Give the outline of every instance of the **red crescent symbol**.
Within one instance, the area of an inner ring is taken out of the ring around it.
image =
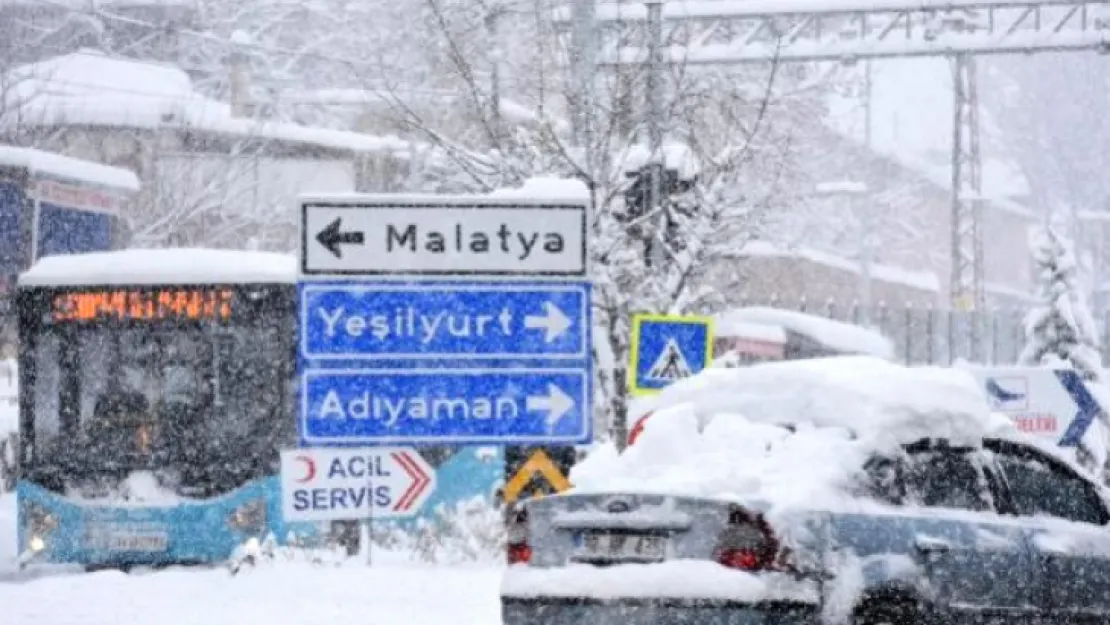
[[[306,475],[301,479],[295,480],[300,483],[304,483],[313,479],[316,473],[316,466],[312,458],[304,455],[301,455],[294,458],[298,461],[303,463],[306,468]]]

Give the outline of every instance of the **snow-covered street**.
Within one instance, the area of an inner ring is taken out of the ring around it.
[[[341,566],[283,563],[247,570],[232,578],[225,569],[182,569],[126,574],[116,571],[41,577],[24,581],[0,581],[0,603],[5,624],[75,625],[211,625],[221,623],[265,623],[269,625],[307,625],[357,622],[375,625],[494,625],[500,622],[497,592],[501,571],[493,566],[435,566],[400,562],[386,555],[372,567],[354,559]],[[11,573],[11,548],[14,544],[14,496],[0,496],[0,560],[6,573]]]
[[[0,605],[4,606],[5,622],[78,625],[134,625],[156,622],[166,625],[210,625],[216,623],[252,623],[309,625],[354,622],[387,625],[429,625],[447,623],[492,625],[499,622],[497,592],[500,571],[490,568],[459,568],[388,565],[369,567],[355,566],[327,569],[294,564],[268,569],[258,569],[231,579],[225,570],[194,571],[176,570],[130,575],[112,571],[80,575],[43,578],[23,583],[0,584]]]

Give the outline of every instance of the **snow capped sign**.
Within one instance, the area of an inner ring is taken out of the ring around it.
[[[691,376],[705,368],[712,359],[712,319],[708,317],[639,314],[633,317],[630,362],[632,391],[636,395],[655,392],[674,382]]]
[[[283,450],[281,457],[282,515],[286,522],[410,517],[416,514],[436,487],[436,474],[434,469],[413,449],[380,447],[363,449],[307,449]]]
[[[474,200],[448,197],[420,200],[389,196],[368,196],[339,200],[302,201],[303,238],[302,273],[306,275],[368,275],[549,276],[580,277],[586,274],[586,204],[566,200],[549,203],[532,203],[510,198]]]
[[[528,186],[508,195],[474,196],[369,195],[302,200],[302,279],[298,281],[300,406],[298,421],[301,446],[338,447],[352,445],[585,444],[592,440],[591,283],[584,278],[586,267],[586,201],[563,196],[540,199]],[[467,279],[434,276],[471,276]]]

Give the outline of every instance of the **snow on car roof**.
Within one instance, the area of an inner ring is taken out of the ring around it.
[[[134,249],[106,252],[50,256],[41,259],[19,277],[19,286],[133,285],[138,284],[184,284],[295,283],[297,274],[296,258],[291,255],[267,252],[195,248],[169,248],[165,249]]]
[[[141,186],[135,172],[124,169],[35,149],[0,145],[0,165],[27,169],[33,173],[45,174],[52,177],[88,183],[119,190],[137,192]]]
[[[968,371],[936,367],[906,367],[868,356],[842,357],[770,363],[734,369],[709,369],[673,385],[641,404],[656,409],[636,443],[619,455],[612,446],[598,448],[572,469],[571,480],[578,492],[647,492],[733,498],[754,498],[803,506],[828,505],[841,500],[870,454],[926,438],[945,438],[956,444],[975,442],[1013,428],[1004,416],[992,413],[982,390]],[[793,431],[782,426],[792,423]]]
[[[735,324],[754,323],[774,325],[808,336],[832,348],[843,352],[873,356],[878,358],[889,359],[894,358],[894,348],[890,340],[878,333],[863,327],[818,316],[794,311],[765,307],[747,307],[729,310],[716,315],[717,335],[728,335]]]

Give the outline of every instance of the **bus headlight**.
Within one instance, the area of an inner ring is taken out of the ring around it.
[[[262,534],[266,530],[267,522],[267,509],[265,500],[260,499],[246,503],[235,510],[228,518],[229,525],[236,530],[249,534]]]
[[[31,503],[26,510],[26,527],[28,538],[28,548],[34,552],[42,551],[46,545],[46,540],[51,532],[58,527],[58,518],[40,505]]]

